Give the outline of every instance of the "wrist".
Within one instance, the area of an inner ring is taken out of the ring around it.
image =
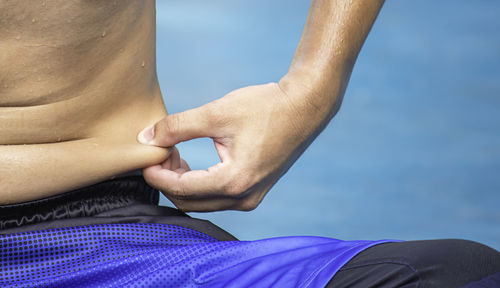
[[[348,65],[339,63],[334,69],[322,69],[318,67],[315,68],[311,65],[297,65],[297,63],[293,63],[286,75],[281,78],[279,82],[279,86],[284,92],[290,96],[302,98],[316,107],[318,111],[331,119],[337,112],[340,107],[350,75],[351,70]]]

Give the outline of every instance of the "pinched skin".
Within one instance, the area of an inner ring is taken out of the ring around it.
[[[0,0],[0,205],[33,200],[57,194],[112,178],[131,171],[164,162],[170,149],[139,144],[135,138],[141,130],[167,115],[156,75],[155,50],[155,1],[103,1],[81,0],[10,1]]]

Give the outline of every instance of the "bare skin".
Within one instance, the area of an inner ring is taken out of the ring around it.
[[[191,171],[175,147],[170,157],[164,163],[146,168],[143,174],[149,184],[158,188],[179,208],[186,211],[251,210],[257,207],[267,193],[325,127],[338,111],[357,56],[383,4],[383,0],[313,0],[302,37],[288,72],[278,83],[247,87],[233,91],[221,98],[197,108],[167,116],[138,137],[144,143],[161,147],[170,147],[180,142],[200,137],[211,137],[222,161],[206,170]]]
[[[280,81],[236,90],[215,101],[194,109],[168,116],[159,91],[155,68],[155,18],[153,1],[42,1],[14,1],[0,0],[0,151],[0,204],[28,201],[56,194],[111,178],[144,167],[143,174],[149,184],[161,190],[179,208],[187,211],[252,210],[260,203],[266,194],[324,128],[338,110],[357,55],[382,5],[383,0],[313,0],[305,29],[289,71]],[[203,171],[192,171],[173,145],[199,137],[212,137],[222,162]],[[144,133],[138,133],[147,126],[153,127]]]
[[[150,147],[137,143],[136,136],[141,129],[157,121],[167,115],[157,81],[155,62],[155,1],[3,1],[0,6],[0,204],[16,203],[45,197],[112,178],[125,173],[164,161],[168,155],[169,148]]]

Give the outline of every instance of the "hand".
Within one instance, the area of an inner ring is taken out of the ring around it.
[[[148,184],[158,189],[180,209],[185,211],[252,210],[256,208],[270,189],[291,166],[321,130],[328,110],[320,105],[311,105],[311,95],[307,95],[309,90],[299,87],[287,90],[294,91],[294,96],[282,89],[291,85],[269,84],[247,87],[236,90],[217,100],[184,112],[169,115],[138,135],[138,139],[141,143],[165,147],[171,147],[180,142],[202,137],[212,138],[221,162],[205,170],[191,170],[186,162],[181,158],[178,150],[174,146],[168,159],[164,163],[143,169],[143,175]]]

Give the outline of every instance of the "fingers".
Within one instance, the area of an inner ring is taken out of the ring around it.
[[[180,165],[176,167],[171,167],[174,169],[163,168],[162,165],[157,165],[143,169],[143,175],[148,184],[172,196],[180,199],[185,198],[205,198],[209,195],[217,194],[220,191],[224,190],[224,167],[223,163],[219,163],[205,170],[197,170],[191,171],[186,163],[184,167]]]
[[[180,142],[202,137],[211,137],[214,133],[215,126],[211,122],[212,117],[209,111],[209,105],[205,105],[182,112],[168,115],[156,123],[152,126],[148,127],[139,133],[137,138],[140,143],[164,147],[172,146]]]
[[[167,165],[157,165],[143,169],[143,175],[148,184],[162,191],[162,193],[180,209],[184,211],[200,212],[226,210],[230,209],[235,210],[249,211],[255,209],[262,199],[257,198],[264,193],[249,193],[249,189],[242,182],[234,181],[234,173],[227,173],[227,163],[219,163],[205,170],[197,170],[191,171],[188,165],[183,159],[179,158],[180,161],[174,160]],[[177,157],[179,151],[173,151],[172,156]]]
[[[253,210],[261,203],[245,199],[222,198],[214,199],[199,199],[181,200],[174,198],[169,195],[164,193],[165,196],[179,209],[185,212],[207,212],[229,210],[249,211]]]
[[[273,84],[247,87],[236,90],[221,98],[197,108],[180,113],[169,115],[138,135],[138,140],[142,143],[164,147],[171,147],[180,142],[202,137],[212,138],[221,162],[205,170],[191,170],[188,164],[181,158],[177,149],[173,147],[171,156],[163,163],[143,169],[143,175],[148,184],[158,189],[180,209],[186,211],[213,211],[230,209],[247,211],[255,209],[267,192],[296,158],[298,146],[304,138],[294,131],[289,132],[296,122],[295,114],[281,98],[280,89]]]

